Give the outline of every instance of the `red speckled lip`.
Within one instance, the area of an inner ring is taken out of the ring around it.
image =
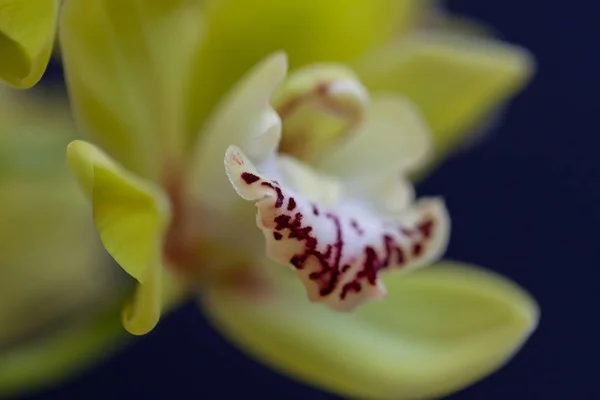
[[[411,268],[430,262],[441,254],[446,244],[449,226],[445,208],[441,201],[434,199],[423,200],[415,205],[416,218],[390,221],[374,214],[362,205],[329,208],[308,201],[301,196],[275,182],[260,175],[238,149],[233,155],[229,154],[228,174],[238,193],[246,199],[256,201],[259,216],[258,223],[265,236],[268,253],[275,261],[293,267],[307,290],[308,297],[313,301],[322,302],[339,311],[350,311],[364,301],[382,299],[387,294],[378,276],[380,271]]]

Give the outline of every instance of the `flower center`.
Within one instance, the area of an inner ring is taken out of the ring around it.
[[[202,262],[197,245],[200,240],[200,233],[198,224],[194,222],[201,220],[198,217],[200,210],[191,203],[187,195],[182,173],[179,170],[171,169],[166,175],[164,186],[171,202],[172,216],[171,222],[166,234],[163,246],[163,256],[166,266],[186,275],[193,274],[202,268]]]

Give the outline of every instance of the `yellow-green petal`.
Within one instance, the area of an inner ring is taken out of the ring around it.
[[[527,83],[534,69],[532,56],[522,48],[491,39],[446,33],[417,33],[372,52],[356,63],[355,67],[364,83],[372,92],[383,91],[399,91],[419,107],[433,134],[437,156],[442,157],[456,145],[494,110],[512,97]]]
[[[56,27],[56,21],[60,1],[56,0],[0,0],[0,80],[19,88],[28,88],[33,86],[41,79],[51,55],[54,42]]]
[[[75,113],[86,130],[90,131],[108,152],[132,171],[158,181],[173,168],[180,168],[186,139],[195,132],[186,132],[187,110],[186,98],[191,71],[191,60],[201,43],[203,22],[200,2],[184,0],[125,1],[119,0],[66,1],[61,14],[60,29],[61,49],[67,82]]]
[[[464,387],[494,371],[512,357],[536,327],[539,313],[535,301],[515,284],[490,272],[450,262],[445,263],[404,276],[396,275],[384,278],[389,294],[385,301],[367,304],[351,314],[335,313],[304,301],[301,285],[294,281],[294,274],[280,270],[271,294],[260,301],[251,300],[234,291],[215,288],[209,293],[203,305],[218,328],[245,351],[278,370],[307,383],[338,394],[355,398],[408,399],[438,397]]]
[[[96,147],[83,141],[75,141],[68,145],[67,154],[69,163],[85,193],[91,198],[95,225],[105,248],[126,272],[139,282],[133,298],[125,308],[123,314],[123,324],[128,331],[134,334],[144,334],[151,330],[158,322],[163,305],[166,301],[166,291],[170,287],[165,280],[168,276],[162,261],[163,237],[170,220],[170,207],[165,195],[160,189],[123,169]]]
[[[429,2],[424,0],[321,0],[317,1],[295,0],[257,0],[249,1],[227,0],[208,1],[206,41],[196,60],[197,80],[192,86],[195,101],[190,103],[195,112],[192,124],[196,126],[205,119],[223,94],[249,69],[266,56],[276,51],[285,51],[289,56],[291,69],[316,62],[346,61],[354,58],[369,48],[383,43],[390,35],[403,33],[417,22],[417,18]]]

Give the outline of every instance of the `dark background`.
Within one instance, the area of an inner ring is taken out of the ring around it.
[[[551,1],[531,0],[449,0],[449,7],[453,11],[480,19],[496,27],[505,39],[529,48],[537,58],[539,71],[531,85],[512,103],[502,124],[488,140],[476,148],[453,157],[417,188],[421,194],[443,194],[453,214],[453,236],[447,257],[483,265],[507,275],[532,292],[541,306],[542,316],[539,328],[516,358],[499,372],[449,398],[453,400],[526,398],[531,399],[600,399],[599,373],[600,347],[598,343],[600,332],[594,320],[599,316],[600,218],[600,103],[599,98],[600,0]],[[157,329],[112,359],[57,389],[32,397],[36,399],[179,398],[282,397],[288,399],[336,399],[332,396],[309,389],[249,360],[212,330],[192,304],[163,320]],[[50,73],[60,77],[59,69]]]

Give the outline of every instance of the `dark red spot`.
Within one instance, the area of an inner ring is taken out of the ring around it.
[[[341,270],[342,273],[346,273],[350,268],[350,265],[347,264],[343,266]]]
[[[291,217],[288,215],[281,214],[283,215],[278,215],[274,220],[275,224],[276,222],[275,230],[282,230],[288,227],[290,223]]]
[[[402,266],[406,263],[406,259],[404,251],[401,247],[397,246],[395,247],[396,255],[397,259],[396,262],[398,266]]]
[[[355,219],[351,219],[350,223],[352,228],[356,231],[359,236],[361,236],[364,234],[364,230],[360,227],[358,223]]]
[[[423,243],[418,242],[413,245],[412,252],[414,257],[419,257],[423,252],[424,248],[422,244]]]
[[[277,197],[275,204],[275,208],[280,208],[283,204],[285,198],[279,186],[275,186],[272,184],[268,182],[262,182],[261,185],[264,186],[268,187],[276,191]]]
[[[332,247],[331,245],[327,245],[325,253],[323,255],[325,259],[329,259],[331,257],[332,253]]]
[[[297,269],[302,269],[304,260],[299,256],[294,256],[290,259],[290,263]]]
[[[323,269],[321,273],[330,273],[330,278],[324,287],[321,288],[320,293],[322,296],[326,296],[332,293],[337,285],[340,273],[340,263],[344,244],[341,226],[339,219],[336,215],[327,212],[326,217],[333,221],[336,229],[336,241],[333,245],[333,248],[337,250],[334,260],[333,265],[326,264],[322,264]]]
[[[313,213],[315,216],[319,216],[319,211],[316,205],[314,204],[312,204],[312,209]]]
[[[295,198],[290,197],[288,200],[287,210],[289,211],[293,211],[296,207],[296,203],[294,199]]]
[[[329,83],[327,82],[322,82],[318,84],[315,91],[316,91],[317,95],[322,96],[326,95],[329,91]]]
[[[273,235],[274,239],[278,241],[282,239],[283,235],[281,233],[277,232],[273,232]]]
[[[241,177],[244,181],[245,183],[249,185],[252,184],[260,179],[259,177],[253,174],[247,172],[243,172],[241,175]]]
[[[434,221],[432,220],[428,220],[423,222],[417,228],[426,239],[428,239],[432,236],[434,225]]]
[[[400,233],[406,236],[411,237],[417,233],[415,230],[408,228],[404,227],[400,227],[399,230]]]
[[[300,240],[304,240],[304,239],[309,237],[310,232],[312,231],[312,227],[310,226],[306,226],[308,227],[303,227],[297,230],[290,233],[288,237],[291,238],[297,238]]]
[[[348,293],[353,291],[354,292],[358,293],[361,291],[362,287],[360,283],[356,281],[352,281],[344,285],[340,294],[340,300],[344,300]]]
[[[365,253],[366,257],[363,265],[363,269],[357,274],[357,278],[366,278],[371,285],[375,285],[377,278],[377,274],[382,265],[382,263],[379,258],[374,248],[368,245],[365,249]]]
[[[382,262],[381,268],[387,268],[391,263],[392,262],[391,258],[395,247],[395,243],[393,238],[392,237],[388,235],[384,235],[383,237],[385,246],[385,254],[384,259]]]
[[[382,236],[384,244],[385,252],[381,258],[378,254],[373,246],[366,246],[364,250],[364,260],[362,268],[355,276],[353,280],[344,285],[339,297],[343,300],[349,291],[360,292],[360,280],[365,279],[372,285],[376,285],[379,271],[390,267],[391,265],[400,266],[404,265],[406,261],[404,251],[391,235],[386,234]],[[341,271],[346,273],[351,266],[344,266]]]
[[[309,273],[309,277],[311,280],[315,280],[321,277],[321,273],[319,272],[314,272],[310,274]]]

